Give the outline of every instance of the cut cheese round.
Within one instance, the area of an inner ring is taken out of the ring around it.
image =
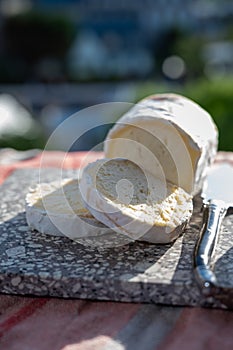
[[[163,178],[158,178],[143,170],[136,164],[129,160],[117,158],[118,159],[102,159],[88,165],[84,168],[80,182],[80,191],[86,206],[95,218],[118,233],[122,234],[134,240],[139,240],[148,241],[154,243],[169,243],[179,236],[192,215],[192,196],[188,194],[181,188],[168,182]]]
[[[119,237],[116,233],[94,218],[90,212],[85,207],[79,191],[79,182],[75,179],[64,179],[62,180],[39,184],[26,195],[26,216],[27,222],[30,228],[49,235],[56,236],[65,236],[82,244],[100,248],[112,247],[125,244],[131,241],[123,236]]]
[[[189,193],[193,195],[197,194],[201,189],[205,178],[208,166],[212,163],[216,153],[218,141],[218,134],[217,129],[209,114],[198,105],[192,101],[182,96],[173,94],[162,94],[148,97],[137,104],[118,120],[114,127],[110,130],[105,141],[105,154],[106,158],[111,158],[122,157],[131,160],[157,177],[165,177],[169,182],[173,183],[182,188]]]

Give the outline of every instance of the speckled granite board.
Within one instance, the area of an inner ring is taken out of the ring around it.
[[[192,256],[195,242],[199,234],[199,229],[202,218],[200,212],[201,200],[196,200],[194,213],[191,221],[183,236],[177,239],[173,245],[156,246],[141,242],[135,242],[121,247],[99,250],[83,246],[66,238],[50,237],[28,229],[25,218],[24,205],[25,194],[30,186],[38,182],[38,169],[25,169],[14,172],[0,187],[1,200],[0,229],[0,292],[12,294],[82,298],[104,300],[115,300],[127,302],[148,302],[177,305],[207,305],[201,296],[193,278],[192,267]],[[233,215],[228,215],[225,219],[223,229],[216,252],[216,273],[221,283],[233,287],[233,254],[232,231]],[[53,169],[43,169],[41,175],[43,181],[55,180],[59,175],[59,170]],[[74,175],[74,171],[64,171],[64,177]],[[208,303],[208,307],[217,305]]]

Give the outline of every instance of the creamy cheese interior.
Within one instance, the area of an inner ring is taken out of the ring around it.
[[[163,179],[158,178],[146,172],[136,164],[126,159],[121,159],[103,159],[91,164],[84,170],[81,182],[81,192],[88,207],[94,216],[106,224],[105,219],[110,220],[112,224],[111,228],[117,228],[127,234],[141,233],[143,235],[144,224],[147,225],[146,230],[155,226],[165,227],[168,233],[173,230],[192,215],[192,197],[183,190]]]

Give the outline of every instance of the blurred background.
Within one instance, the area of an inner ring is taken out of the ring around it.
[[[136,102],[149,94],[161,92],[177,92],[193,99],[206,109],[213,117],[220,131],[220,150],[233,150],[233,2],[229,0],[168,0],[136,0],[0,0],[0,148],[11,147],[21,150],[44,147],[49,136],[57,126],[74,113],[92,105],[108,102]],[[89,149],[105,138],[108,126],[95,130],[71,147],[71,151]],[[69,131],[50,148],[63,149],[66,137],[69,141]],[[85,114],[85,118],[80,118],[80,124],[89,123],[98,116]]]

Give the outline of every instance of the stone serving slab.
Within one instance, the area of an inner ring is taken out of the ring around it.
[[[177,239],[173,244],[165,245],[154,245],[142,242],[133,242],[119,247],[103,249],[80,244],[65,237],[53,237],[30,230],[26,222],[24,207],[26,194],[29,188],[39,182],[39,169],[22,169],[14,172],[0,187],[1,200],[0,207],[0,292],[10,294],[45,296],[102,300],[109,300],[127,302],[142,302],[179,305],[222,307],[212,300],[204,300],[200,294],[195,282],[192,269],[192,261],[194,246],[199,235],[202,219],[200,198],[195,199],[194,212],[190,223],[182,236]],[[215,271],[220,283],[226,286],[233,286],[233,242],[232,238],[233,215],[229,214],[225,219],[215,255]],[[60,169],[40,169],[40,181],[50,181],[58,179],[60,175]],[[63,172],[63,177],[75,177],[76,173],[72,170],[67,170]]]

